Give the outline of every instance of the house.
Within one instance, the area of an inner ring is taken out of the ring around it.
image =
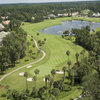
[[[4,29],[5,28],[0,22],[0,47],[2,47],[2,40],[5,36],[9,34],[11,32],[5,32]]]
[[[65,14],[58,14],[58,17],[67,17],[68,15],[68,13],[63,13]]]
[[[1,33],[0,31],[0,37],[1,41],[3,37],[4,38],[7,34],[8,36],[9,32],[2,31]]]
[[[3,20],[8,19],[8,16],[4,17],[5,16],[1,16],[2,21]]]
[[[0,33],[0,47],[2,47],[2,40],[5,36],[9,34],[11,32],[7,32],[3,31],[1,32]]]
[[[73,11],[72,16],[76,16],[79,15],[79,12],[74,12]]]
[[[63,16],[66,17],[68,16],[68,13],[64,13]]]
[[[63,17],[63,14],[58,14],[58,17]]]
[[[7,21],[2,21],[3,24],[8,25],[10,22],[10,20],[5,20]]]
[[[30,18],[33,20],[36,18],[34,17]]]
[[[5,17],[1,16],[1,19],[4,20],[5,20]]]
[[[91,16],[94,17],[100,17],[100,13],[95,13]]]
[[[49,20],[51,18],[56,18],[57,16],[53,14],[49,14],[48,16]]]

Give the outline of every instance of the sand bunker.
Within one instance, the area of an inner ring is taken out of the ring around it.
[[[25,67],[27,68],[31,68],[33,66],[31,65],[29,66]]]
[[[27,81],[32,82],[33,80],[33,78],[27,78]]]
[[[56,71],[57,74],[63,74],[65,72],[61,71]]]
[[[18,74],[21,76],[24,76],[24,72],[22,72]]]

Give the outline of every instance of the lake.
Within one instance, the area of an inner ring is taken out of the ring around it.
[[[81,29],[83,26],[88,26],[86,25],[90,26],[91,30],[92,32],[92,30],[97,28],[100,27],[100,23],[92,22],[85,21],[71,20],[73,21],[68,21],[60,22],[63,24],[59,25],[55,25],[44,29],[39,31],[39,32],[48,34],[61,35],[62,35],[62,33],[66,30],[72,31],[70,30],[73,28]]]

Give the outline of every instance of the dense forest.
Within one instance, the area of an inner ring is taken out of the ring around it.
[[[71,74],[72,78],[74,77],[74,84],[80,84],[84,87],[83,92],[85,93],[85,97],[82,98],[82,100],[99,100],[100,98],[100,86],[99,88],[100,80],[100,31],[97,31],[95,34],[94,29],[92,34],[90,31],[90,27],[88,26],[84,27],[80,28],[82,29],[73,29],[72,28],[71,33],[69,36],[69,31],[67,30],[62,34],[65,34],[61,37],[65,38],[66,36],[71,38],[67,38],[70,39],[71,39],[73,32],[74,34],[75,40],[75,44],[77,44],[83,47],[86,50],[81,51],[80,54],[76,53],[76,62],[71,70],[73,71],[74,75],[73,77],[73,74]],[[85,51],[87,50],[89,54],[88,56],[85,56]],[[82,56],[81,61],[79,61],[79,56]],[[72,71],[68,72],[71,73],[71,72]]]
[[[88,98],[88,99],[92,100],[88,97],[91,96],[92,96],[92,99],[95,100],[99,100],[100,98],[100,85],[99,87],[100,81],[100,31],[96,32],[96,35],[95,33],[91,34],[90,31],[90,30],[89,26],[85,26],[87,27],[83,27],[82,29],[77,29],[73,30],[76,34],[75,38],[76,36],[76,40],[75,42],[80,45],[84,47],[85,49],[89,51],[89,54],[88,59],[86,56],[79,65],[82,66],[76,71],[80,74],[78,74],[79,80],[82,79],[82,83],[84,87],[84,90],[89,92],[86,94]],[[83,55],[84,57],[84,52],[82,53]]]
[[[0,49],[0,73],[2,73],[6,71],[7,70],[9,69],[7,68],[11,68],[15,66],[16,61],[17,61],[25,56],[25,52],[27,44],[26,46],[26,38],[27,34],[20,28],[17,27],[15,31],[15,28],[14,30],[9,33],[11,34],[9,34],[5,37],[3,38],[2,43],[2,47]]]
[[[4,17],[8,16],[8,19],[11,20],[14,18],[17,20],[29,22],[37,22],[42,21],[44,20],[44,16],[47,16],[49,14],[54,14],[56,15],[60,13],[71,13],[76,11],[81,12],[81,10],[89,9],[90,10],[96,13],[96,12],[100,12],[100,2],[98,1],[92,1],[90,2],[77,2],[61,3],[54,3],[38,4],[28,4],[30,5],[22,4],[6,5],[0,5],[0,16],[6,16]],[[35,18],[33,21],[32,17],[36,17]]]

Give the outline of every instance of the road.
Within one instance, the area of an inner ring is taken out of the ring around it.
[[[36,47],[39,51],[43,53],[43,56],[38,60],[33,62],[20,67],[8,73],[3,76],[2,77],[0,80],[1,81],[5,79],[7,77],[15,72],[20,70],[21,69],[34,64],[39,62],[45,58],[46,54],[44,51],[39,48],[37,43],[36,40],[29,35],[28,36],[33,39]]]

